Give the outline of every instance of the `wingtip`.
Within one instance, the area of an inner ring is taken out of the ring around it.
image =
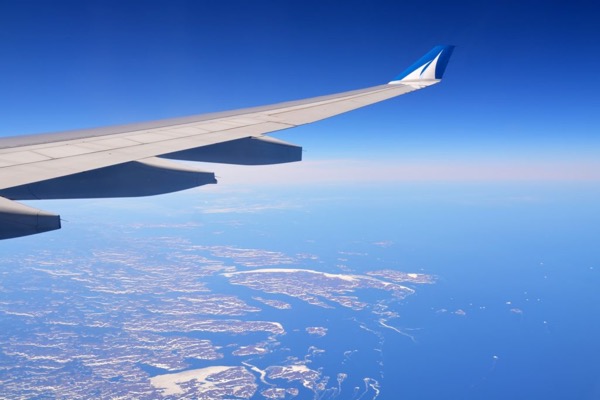
[[[390,82],[390,84],[396,83],[422,81],[440,81],[442,78],[451,55],[455,47],[454,45],[437,45]]]

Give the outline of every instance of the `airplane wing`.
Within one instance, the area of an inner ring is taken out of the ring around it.
[[[260,165],[301,161],[301,147],[265,136],[265,134],[317,121],[433,85],[440,82],[454,46],[436,46],[390,83],[369,88],[302,100],[246,109],[110,127],[46,134],[0,138],[0,240],[60,229],[60,219],[58,215],[21,204],[14,200],[93,198],[146,196],[182,190],[216,182],[214,174],[169,160],[182,160],[251,165]]]

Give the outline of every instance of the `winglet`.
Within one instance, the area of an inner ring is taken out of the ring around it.
[[[412,82],[437,80],[441,80],[454,47],[450,45],[440,45],[436,46],[408,68],[389,83],[391,84],[407,82]]]

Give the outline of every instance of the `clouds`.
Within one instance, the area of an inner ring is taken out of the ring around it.
[[[287,210],[300,207],[299,206],[290,202],[270,202],[268,201],[264,203],[256,202],[248,203],[239,198],[228,198],[221,204],[210,205],[206,207],[198,207],[197,209],[204,214],[229,214],[233,213],[238,214],[250,214],[276,210]]]
[[[412,160],[408,161],[361,159],[331,159],[325,160],[304,161],[299,163],[255,167],[220,165],[214,167],[219,179],[219,184],[202,190],[224,190],[232,185],[300,185],[304,186],[325,184],[332,185],[407,182],[451,182],[504,181],[600,181],[600,162],[568,160],[544,161],[530,161],[525,159],[504,161],[475,159],[430,161],[426,160]]]

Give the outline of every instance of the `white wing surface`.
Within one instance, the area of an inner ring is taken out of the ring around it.
[[[169,160],[184,160],[252,165],[284,163],[301,160],[301,147],[263,135],[313,122],[356,109],[432,85],[440,81],[453,48],[452,46],[437,46],[390,83],[364,89],[297,101],[220,113],[200,115],[135,124],[57,133],[5,138],[0,138],[0,239],[24,236],[60,228],[60,216],[20,204],[14,200],[56,199],[143,196],[177,191],[216,182],[214,174]]]

